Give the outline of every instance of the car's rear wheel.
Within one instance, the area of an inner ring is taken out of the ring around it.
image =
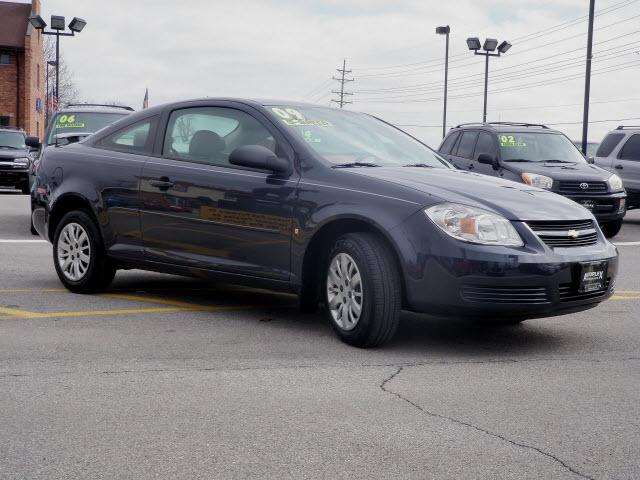
[[[618,234],[623,224],[623,219],[603,223],[601,228],[604,234],[607,238],[611,238]]]
[[[116,269],[106,256],[100,234],[95,223],[87,212],[80,210],[76,210],[68,213],[62,218],[56,229],[53,245],[53,254],[55,267],[59,278],[66,288],[76,293],[91,293],[105,289],[109,286],[114,277]]]
[[[342,236],[335,243],[328,257],[328,261],[325,268],[324,287],[327,315],[332,326],[339,337],[345,342],[351,345],[364,348],[377,346],[388,342],[396,332],[399,322],[401,303],[401,285],[399,268],[388,247],[378,235],[367,233],[355,233]]]

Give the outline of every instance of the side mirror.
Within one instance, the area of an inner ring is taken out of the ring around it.
[[[492,166],[494,170],[498,170],[500,167],[497,157],[494,156],[489,154],[483,153],[478,156],[478,162],[482,164],[487,164]]]
[[[25,142],[26,146],[27,146],[34,150],[39,150],[41,146],[39,138],[37,137],[28,136],[27,138],[26,136]]]
[[[587,163],[591,164],[595,164],[595,158],[593,157],[587,157]]]
[[[231,153],[229,157],[229,162],[234,165],[270,171],[278,174],[289,175],[291,172],[291,166],[289,160],[282,158],[276,156],[274,152],[263,146],[259,145],[246,145],[235,148]]]

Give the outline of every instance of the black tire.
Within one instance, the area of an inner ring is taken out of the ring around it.
[[[39,234],[35,228],[34,223],[33,225],[33,221],[31,218],[30,223],[30,231],[32,235],[39,235]]]
[[[66,288],[75,293],[94,293],[106,289],[111,284],[116,272],[114,265],[106,256],[101,236],[97,226],[88,212],[81,210],[75,210],[64,215],[56,229],[53,244],[53,258],[56,271],[60,280]],[[83,276],[76,280],[69,279],[63,272],[58,260],[58,248],[61,234],[67,225],[72,223],[80,225],[87,234],[90,249],[88,266]]]
[[[618,220],[616,220],[604,223],[601,228],[606,238],[611,238],[617,235],[622,227],[623,222],[622,218]]]
[[[21,192],[26,195],[29,195],[30,193],[30,188],[28,183],[21,187]]]
[[[388,246],[378,235],[370,233],[353,233],[344,235],[336,241],[327,258],[321,287],[326,305],[327,316],[335,332],[342,341],[353,346],[364,348],[379,346],[391,340],[399,326],[401,305],[401,280],[399,267]],[[339,254],[346,254],[353,260],[360,274],[362,298],[361,312],[358,321],[350,330],[342,328],[333,317],[331,311],[327,281],[331,264]]]

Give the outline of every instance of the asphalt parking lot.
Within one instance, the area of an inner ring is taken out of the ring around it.
[[[3,193],[0,204],[0,478],[452,478],[459,479],[498,478],[524,479],[555,478],[640,478],[640,214],[631,211],[618,238],[621,261],[616,297],[591,311],[549,319],[532,320],[518,326],[493,328],[405,313],[398,336],[388,347],[361,351],[340,343],[320,314],[299,314],[293,296],[136,271],[119,272],[110,292],[92,296],[74,295],[61,288],[52,265],[51,247],[29,234],[27,196]]]

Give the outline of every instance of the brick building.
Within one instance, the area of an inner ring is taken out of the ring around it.
[[[27,134],[42,138],[44,133],[44,57],[42,33],[31,26],[28,20],[31,13],[40,14],[40,0],[33,0],[31,4],[0,1],[0,125],[18,126],[26,130]]]

